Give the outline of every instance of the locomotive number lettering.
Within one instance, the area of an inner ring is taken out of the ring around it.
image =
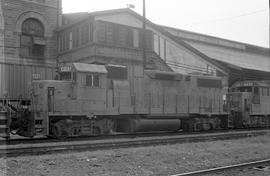
[[[36,80],[40,80],[41,79],[41,75],[39,73],[36,73],[32,74],[32,79]]]
[[[63,72],[70,72],[71,71],[71,67],[69,66],[64,66],[60,68],[60,71]]]

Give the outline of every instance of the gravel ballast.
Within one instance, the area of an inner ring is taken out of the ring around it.
[[[97,151],[76,153],[58,154],[51,155],[31,156],[4,158],[0,158],[0,176],[13,176],[17,175],[28,176],[43,176],[47,175],[54,176],[119,176],[145,176],[168,175],[227,165],[263,159],[270,158],[270,134],[264,136],[252,137],[234,140],[217,141],[166,145],[119,149]]]

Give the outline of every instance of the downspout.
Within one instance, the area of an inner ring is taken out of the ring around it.
[[[61,21],[62,15],[62,0],[58,0],[57,5],[57,28],[56,32],[57,30],[56,35],[56,70],[57,74],[60,74],[58,73],[59,69],[58,71],[59,65],[59,30],[62,24],[62,19]],[[59,75],[57,75],[57,79],[58,77]]]

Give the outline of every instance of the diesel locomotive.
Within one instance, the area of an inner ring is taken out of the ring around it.
[[[258,127],[270,127],[270,86],[269,82],[251,81],[236,82],[228,91],[224,89],[222,78],[203,75],[183,75],[178,73],[153,70],[142,70],[143,74],[140,75],[128,74],[128,67],[117,65],[103,65],[80,63],[72,63],[63,65],[59,69],[59,76],[58,80],[39,80],[33,81],[29,88],[29,95],[31,98],[31,105],[15,108],[6,102],[9,107],[10,111],[16,111],[11,118],[10,127],[10,131],[15,131],[19,135],[28,137],[32,137],[37,135],[48,136],[56,138],[64,138],[72,136],[90,136],[112,134],[120,132],[123,133],[130,133],[160,131],[176,131],[180,130],[191,131],[198,131],[216,129]]]
[[[29,88],[29,92],[31,99],[31,104],[30,108],[22,110],[19,118],[13,118],[11,125],[11,131],[16,129],[18,135],[27,136],[44,135],[59,138],[64,138],[70,136],[93,135],[111,134],[117,132],[127,132],[129,133],[151,131],[177,131],[181,129],[192,131],[211,129],[227,128],[227,115],[223,107],[223,98],[224,92],[221,79],[216,77],[206,76],[198,76],[184,75],[172,72],[149,70],[141,70],[145,73],[137,76],[128,74],[128,67],[117,65],[102,65],[79,63],[71,63],[59,68],[59,80],[34,80]]]
[[[270,127],[270,81],[242,81],[240,82],[235,82],[229,90],[229,92],[227,95],[227,100],[229,120],[229,126],[236,128],[264,127]]]

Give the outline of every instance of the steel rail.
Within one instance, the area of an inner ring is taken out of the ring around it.
[[[195,171],[191,172],[184,173],[172,175],[169,176],[194,176],[208,174],[220,172],[230,170],[242,168],[253,166],[261,165],[263,164],[270,163],[270,159],[263,159],[265,160],[261,160],[250,162],[238,164],[225,166],[213,168],[202,170]]]
[[[0,146],[3,145],[8,145],[25,144],[43,143],[56,142],[54,143],[65,142],[82,141],[89,140],[96,141],[100,140],[119,139],[125,138],[129,139],[129,138],[148,137],[152,137],[161,136],[159,137],[166,136],[171,136],[186,135],[186,133],[178,132],[180,133],[169,132],[165,132],[163,133],[144,133],[130,134],[126,134],[122,133],[110,135],[90,136],[89,136],[69,137],[65,139],[57,139],[49,138],[45,136],[43,136],[32,138],[23,137],[15,138],[4,139],[4,138],[0,140]],[[197,134],[195,133],[190,133],[193,134]]]
[[[261,131],[259,132],[249,132],[233,133],[225,134],[227,133],[217,134],[207,134],[188,136],[168,136],[143,138],[137,137],[139,138],[127,139],[113,139],[97,141],[93,141],[89,140],[83,141],[61,142],[57,143],[54,142],[50,143],[23,144],[15,145],[0,145],[0,157],[10,157],[24,155],[36,155],[58,153],[63,152],[86,151],[103,150],[117,148],[137,147],[144,146],[162,145],[171,144],[183,143],[198,142],[219,140],[236,139],[248,137],[253,136],[265,135],[269,134],[269,131]]]
[[[198,135],[207,134],[222,133],[227,134],[225,133],[247,132],[251,132],[251,135],[255,130],[256,132],[268,130],[270,134],[270,130],[269,128],[265,128],[263,129],[254,129],[250,130],[244,129],[232,129],[234,130],[229,129],[215,130],[211,131],[193,132],[186,132],[182,131],[176,132],[157,132],[137,133],[128,134],[122,133],[110,135],[93,136],[89,136],[71,137],[64,139],[61,140],[57,139],[52,139],[45,136],[40,136],[32,138],[22,137],[17,137],[12,136],[8,139],[2,138],[0,138],[0,146],[3,145],[27,144],[34,143],[40,143],[57,142],[55,143],[62,142],[82,141],[87,140],[96,140],[113,139],[128,138],[149,137],[178,136]]]

